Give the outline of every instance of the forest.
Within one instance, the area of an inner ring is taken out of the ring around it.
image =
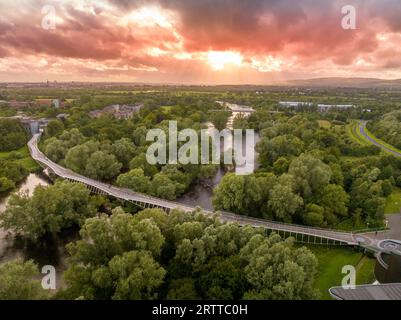
[[[41,108],[23,110],[28,116],[52,118],[43,134],[39,147],[50,159],[82,175],[136,191],[169,200],[178,199],[200,184],[209,185],[220,169],[223,173],[221,180],[212,190],[212,203],[214,208],[252,217],[324,228],[356,231],[363,229],[375,230],[384,228],[384,208],[389,197],[401,187],[401,160],[357,139],[353,130],[358,119],[368,120],[368,129],[388,144],[399,131],[396,95],[392,93],[361,91],[309,91],[302,94],[295,90],[272,89],[257,93],[247,90],[224,90],[213,88],[167,88],[147,92],[136,88],[55,90],[8,90],[2,97],[20,100],[42,97],[50,98],[59,97],[71,101],[69,106],[61,110]],[[49,241],[61,241],[69,231],[76,235],[65,245],[68,257],[63,275],[64,286],[55,292],[44,292],[37,280],[39,262],[28,259],[0,263],[0,299],[285,299],[316,299],[323,296],[316,283],[321,283],[321,252],[295,244],[293,238],[282,239],[276,234],[220,221],[217,217],[206,217],[200,208],[189,214],[176,210],[169,214],[157,209],[144,209],[106,197],[93,195],[82,185],[57,180],[49,186],[36,188],[32,195],[12,194],[5,210],[0,213],[0,226],[33,245]],[[145,154],[150,143],[145,138],[149,129],[168,130],[168,120],[178,121],[178,130],[190,128],[199,132],[211,123],[218,129],[224,129],[230,116],[216,101],[223,101],[251,106],[255,111],[249,117],[237,116],[233,122],[233,128],[255,130],[260,138],[255,147],[258,154],[256,171],[249,175],[236,175],[231,165],[152,165],[147,162]],[[1,131],[14,137],[0,156],[0,192],[10,193],[30,172],[21,160],[28,135],[23,127],[9,120],[0,122]],[[355,103],[356,109],[321,113],[314,110],[278,110],[278,101],[292,99],[325,103]],[[119,119],[109,115],[91,119],[89,112],[113,103],[143,103],[144,107],[130,119]],[[380,108],[373,100],[387,96]],[[68,116],[61,119],[54,118],[61,111]],[[17,292],[12,289],[15,282],[22,288]],[[3,106],[3,114],[12,112]]]

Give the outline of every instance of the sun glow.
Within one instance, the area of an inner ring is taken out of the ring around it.
[[[209,64],[212,68],[214,70],[222,70],[228,65],[232,65],[239,66],[243,63],[243,59],[242,55],[237,52],[229,51],[210,51],[207,55],[207,60]]]
[[[157,25],[163,28],[168,29],[172,29],[172,22],[173,18],[171,14],[167,11],[160,8],[156,6],[151,6],[149,7],[143,7],[133,11],[123,18],[123,22],[126,24],[133,23],[140,27],[153,27]]]

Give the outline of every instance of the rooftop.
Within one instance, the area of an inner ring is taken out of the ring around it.
[[[358,285],[353,288],[334,287],[329,289],[331,296],[338,300],[401,300],[401,283],[395,283],[397,284]]]

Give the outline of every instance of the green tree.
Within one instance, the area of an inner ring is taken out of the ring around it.
[[[10,119],[0,119],[0,151],[9,151],[21,148],[26,144],[28,140],[28,136],[26,131],[18,120]]]
[[[86,218],[93,216],[96,212],[96,208],[91,200],[89,191],[84,185],[65,182],[56,182],[55,185],[46,187],[40,186],[36,188],[31,198],[27,195],[12,195],[4,212],[0,214],[1,225],[3,228],[12,230],[34,240],[39,238],[47,233],[52,234],[58,233],[61,229],[73,226],[84,222]]]
[[[85,174],[87,165],[89,160],[92,155],[100,149],[100,143],[90,140],[82,144],[75,146],[68,150],[65,159],[65,164],[69,169],[80,174]]]
[[[225,175],[219,185],[214,190],[213,200],[212,198],[214,208],[218,210],[224,210],[251,216],[260,216],[261,212],[265,209],[269,196],[269,193],[276,183],[276,177],[272,174],[266,174],[258,176],[251,175],[247,176],[241,176],[230,173]]]
[[[11,180],[6,177],[0,177],[0,193],[6,192],[15,188],[15,183]]]
[[[332,215],[343,218],[347,216],[348,210],[349,196],[340,185],[328,184],[322,191],[317,202],[325,209],[326,216],[328,215]]]
[[[131,251],[125,253],[121,256],[115,256],[109,263],[109,268],[116,287],[112,299],[117,300],[132,300],[155,299],[158,297],[157,290],[163,282],[166,271],[157,263],[149,252],[143,251]]]
[[[270,139],[264,136],[261,140],[257,145],[257,150],[259,153],[259,159],[262,164],[272,164],[281,157],[285,157],[287,158],[300,155],[304,148],[304,143],[299,138],[292,135],[281,135]]]
[[[165,272],[153,258],[161,255],[161,249],[164,243],[164,238],[156,224],[150,219],[138,219],[134,216],[124,213],[119,209],[114,211],[111,218],[104,214],[95,218],[87,219],[80,232],[82,239],[66,245],[71,257],[70,268],[65,272],[65,277],[68,288],[66,292],[66,297],[73,298],[81,296],[87,299],[146,299],[157,298],[156,289],[161,285]]]
[[[188,278],[184,278],[180,279],[175,279],[171,281],[167,295],[167,300],[199,300],[200,298],[197,293],[195,286],[195,282],[194,279]]]
[[[222,111],[220,112],[213,112],[211,115],[210,120],[214,125],[216,129],[220,131],[226,128],[227,121],[231,114],[230,112]]]
[[[270,198],[268,202],[268,207],[274,215],[275,220],[287,222],[292,222],[292,218],[295,213],[301,208],[304,202],[302,198],[293,192],[291,185],[278,183],[271,191],[270,194]]]
[[[40,275],[37,265],[31,260],[24,262],[21,260],[16,260],[0,264],[0,300],[37,300],[46,298],[46,294],[41,285],[40,281],[35,279]]]
[[[282,300],[280,299],[288,300],[311,299],[316,298],[318,293],[313,287],[313,280],[316,273],[317,260],[310,251],[305,248],[296,249],[292,249],[292,241],[288,240],[282,242],[278,236],[274,236],[264,240],[261,236],[256,236],[243,248],[243,253],[249,262],[244,271],[247,279],[252,287],[244,295],[244,299]]]
[[[286,173],[287,173],[290,163],[290,161],[283,157],[281,157],[277,159],[273,164],[274,173],[278,175],[280,175]]]
[[[162,173],[157,173],[154,177],[151,183],[151,189],[150,187],[151,194],[157,197],[158,197],[169,200],[173,200],[176,198],[177,194],[177,184],[173,181],[166,175]]]
[[[146,154],[145,153],[141,153],[130,161],[129,168],[131,169],[135,169],[139,168],[143,170],[146,176],[152,177],[153,176],[158,173],[158,168],[154,165],[149,164],[146,158]]]
[[[247,285],[246,277],[243,270],[246,264],[238,255],[229,257],[213,257],[203,268],[201,277],[199,280],[199,285],[206,299],[219,300],[227,300],[240,299],[243,297],[237,295],[243,292]]]
[[[316,227],[322,226],[324,221],[324,208],[321,207],[315,204],[308,204],[306,208],[306,213],[304,217],[304,222],[308,225]]]
[[[91,155],[86,164],[85,169],[85,175],[91,178],[99,180],[105,180],[107,181],[112,179],[120,173],[120,169],[122,168],[122,164],[118,162],[115,156],[106,153],[102,151],[96,151]]]
[[[47,136],[52,137],[56,137],[60,135],[64,130],[65,129],[64,124],[62,121],[58,120],[54,120],[50,121],[46,127],[46,128],[45,132]]]
[[[300,193],[304,197],[310,197],[314,193],[321,190],[329,184],[331,176],[331,170],[329,166],[325,164],[320,160],[308,154],[303,154],[292,161],[289,168],[288,173],[294,177],[295,181],[295,190]]]
[[[213,198],[213,207],[218,210],[222,210],[231,211],[239,213],[245,213],[245,206],[244,208],[246,194],[245,193],[245,176],[236,175],[231,173],[224,176],[219,185],[215,188]]]
[[[144,146],[146,143],[146,136],[148,131],[146,127],[145,126],[141,126],[137,128],[133,131],[132,138],[136,146]]]
[[[129,163],[132,159],[134,156],[136,152],[136,150],[133,143],[128,139],[127,138],[123,138],[123,139],[118,140],[112,144],[112,152],[120,163],[122,163],[124,169],[129,167]]]
[[[144,174],[143,170],[139,168],[140,169],[134,169],[130,171],[127,173],[119,175],[116,182],[118,186],[131,189],[132,190],[143,193],[146,193],[150,191],[150,178],[144,175]]]
[[[15,183],[21,182],[28,174],[29,173],[25,167],[21,164],[15,161],[10,160],[0,159],[0,177],[5,177],[11,181]]]
[[[58,162],[64,159],[66,155],[68,150],[66,147],[64,142],[54,137],[51,138],[47,140],[46,141],[44,147],[44,153],[46,154],[48,158],[55,162]]]
[[[394,188],[391,182],[387,179],[385,180],[384,180],[382,184],[383,196],[386,197],[388,196],[393,192]]]
[[[86,299],[150,299],[166,297],[170,299],[237,299],[248,298],[310,299],[316,297],[313,282],[316,271],[316,258],[306,249],[293,249],[291,240],[282,241],[278,235],[265,236],[263,230],[247,226],[242,227],[231,223],[222,223],[218,218],[208,216],[199,211],[187,212],[172,210],[168,215],[160,210],[152,209],[145,210],[136,215],[125,214],[121,208],[116,208],[110,217],[104,214],[93,218],[87,219],[80,232],[81,240],[68,244],[67,249],[71,256],[69,267],[65,274],[67,289],[62,293],[63,298],[73,299],[79,297]]]
[[[66,130],[60,135],[59,139],[63,141],[65,145],[66,148],[69,149],[73,147],[83,143],[85,139],[85,138],[82,134],[77,128],[74,128],[70,130]]]

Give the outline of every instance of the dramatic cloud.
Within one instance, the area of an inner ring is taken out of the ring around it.
[[[277,80],[323,76],[357,76],[401,78],[401,1],[397,0],[223,0],[70,0],[37,1],[31,0],[16,0],[12,2],[0,0],[0,81],[78,80],[133,81],[199,83],[267,83]],[[342,28],[342,7],[350,4],[356,8],[356,30],[346,30]],[[55,28],[42,28],[44,18],[53,23]],[[54,18],[45,6],[53,6],[55,14]]]

